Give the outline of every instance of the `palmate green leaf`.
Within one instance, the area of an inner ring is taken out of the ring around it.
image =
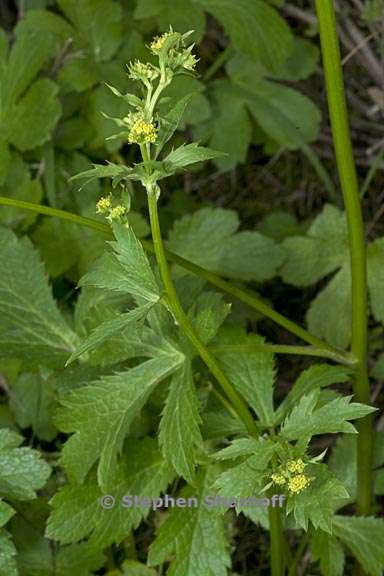
[[[0,529],[0,576],[19,576],[16,559],[17,552],[11,538],[10,534],[4,529]]]
[[[307,314],[307,320],[309,329],[320,337],[341,348],[347,348],[351,338],[351,317],[352,313],[350,265],[347,255],[342,267],[329,283],[317,296],[312,302]],[[369,295],[372,314],[377,321],[384,323],[384,309],[382,295],[384,256],[384,244],[382,239],[378,239],[367,247],[367,266]],[[332,321],[325,317],[328,309],[333,309]]]
[[[5,126],[4,130],[8,137],[9,141],[21,151],[29,150],[41,145],[49,139],[52,130],[56,124],[61,114],[61,107],[57,98],[58,88],[56,84],[48,79],[38,79],[31,87],[23,97],[9,111],[10,117]]]
[[[351,376],[351,372],[347,367],[339,366],[333,366],[325,364],[315,364],[302,372],[276,411],[276,423],[280,422],[300,399],[304,395],[309,393],[313,390],[319,389],[333,384],[347,382]]]
[[[223,25],[235,48],[263,66],[267,72],[276,72],[293,49],[293,38],[289,26],[270,5],[261,0],[237,0],[236,4],[230,0],[197,0],[198,4],[213,15]]]
[[[325,205],[321,214],[313,221],[306,236],[292,236],[284,240],[282,245],[287,257],[280,271],[285,282],[299,286],[308,286],[315,283],[332,272],[338,271],[312,302],[307,313],[307,321],[309,330],[330,343],[341,348],[347,348],[351,338],[351,316],[352,312],[351,293],[351,281],[347,229],[345,214],[333,205]],[[378,239],[367,247],[367,263],[368,285],[372,314],[377,321],[384,322],[384,309],[382,303],[381,292],[384,264],[384,252],[382,239]],[[329,310],[334,311],[330,317]]]
[[[346,349],[350,343],[351,333],[352,297],[350,267],[348,261],[332,278],[325,288],[319,293],[311,303],[306,315],[307,322],[309,330],[319,337],[324,339],[328,342],[342,349]],[[332,310],[331,320],[327,311]]]
[[[237,55],[227,63],[227,71],[240,98],[245,102],[251,114],[266,134],[280,145],[289,149],[301,149],[305,151],[308,143],[313,141],[317,138],[321,117],[319,109],[311,100],[299,92],[283,85],[263,79],[259,68],[250,59]]]
[[[333,205],[326,204],[321,212],[314,220],[305,237],[299,236],[290,237],[284,240],[283,245],[287,257],[282,267],[281,275],[285,282],[301,287],[311,285],[337,269],[343,264],[348,257],[348,240],[345,214]]]
[[[51,472],[49,465],[41,459],[41,455],[38,451],[25,447],[19,447],[23,440],[20,435],[8,429],[4,428],[0,430],[0,494],[7,498],[21,500],[28,500],[36,497],[36,490],[40,489],[45,483]]]
[[[159,353],[157,358],[148,360],[125,372],[118,373],[112,376],[106,376],[101,379],[75,391],[62,399],[62,406],[56,419],[58,427],[66,433],[75,432],[66,443],[62,451],[61,461],[70,479],[82,483],[90,469],[98,459],[98,483],[105,488],[113,487],[112,480],[117,464],[117,459],[126,436],[134,419],[140,412],[150,395],[158,384],[177,369],[183,361],[183,355],[174,349],[172,353]]]
[[[344,570],[344,553],[343,548],[336,538],[330,534],[321,530],[311,532],[310,541],[312,559],[320,562],[320,568],[322,576],[343,576]]]
[[[115,223],[113,227],[116,241],[111,243],[113,254],[107,253],[95,263],[91,270],[80,282],[79,286],[94,286],[119,292],[130,294],[141,304],[143,300],[155,304],[160,298],[161,292],[142,246],[136,237],[131,227]]]
[[[384,539],[384,522],[383,518],[342,516],[336,515],[333,521],[333,534],[344,543],[358,560],[366,573],[370,576],[381,576],[384,568],[384,549],[383,545]]]
[[[148,565],[153,566],[161,564],[167,560],[173,558],[166,574],[173,576],[226,576],[230,562],[228,548],[225,536],[223,519],[218,508],[208,508],[203,501],[206,496],[212,495],[212,485],[216,472],[211,468],[200,471],[194,486],[188,486],[182,490],[179,497],[186,499],[192,497],[197,498],[198,507],[173,508],[165,521],[161,526],[155,539],[149,548]]]
[[[66,89],[80,92],[90,89],[104,78],[109,67],[105,65],[116,53],[124,39],[122,26],[123,14],[120,3],[110,0],[86,0],[80,4],[74,0],[62,0],[58,3],[67,17],[74,24],[74,29],[71,35],[73,50],[69,57],[65,59],[59,73],[59,79]],[[90,96],[91,101],[96,94],[100,94],[100,90],[96,89]]]
[[[276,78],[294,81],[303,80],[315,72],[319,60],[320,52],[316,44],[305,38],[299,37],[294,37],[293,49],[279,71],[276,74]]]
[[[196,455],[202,447],[202,440],[199,427],[201,422],[199,411],[199,405],[194,384],[190,363],[186,361],[173,376],[170,385],[169,391],[161,419],[159,431],[159,441],[163,455],[174,468],[178,474],[182,476],[189,482],[193,481],[196,462]]]
[[[335,476],[343,483],[347,490],[352,501],[356,500],[357,456],[357,452],[356,435],[344,435],[337,439],[336,443],[332,450],[328,463],[330,469]],[[348,466],[344,465],[347,461]]]
[[[85,47],[88,54],[92,56],[94,62],[101,62],[108,61],[116,53],[123,39],[122,30],[122,9],[119,3],[112,0],[83,0],[79,2],[76,0],[57,0],[61,9],[75,27],[77,31],[77,36],[75,39],[75,48]]]
[[[26,90],[41,69],[49,60],[54,58],[57,51],[64,43],[67,37],[71,35],[71,28],[68,23],[57,15],[43,11],[31,11],[26,14],[24,18],[20,20],[15,29],[16,38],[9,56],[8,62],[0,72],[2,89],[1,93],[3,112],[8,113],[10,108]]]
[[[212,95],[214,99],[213,112],[211,122],[212,125],[209,138],[209,145],[213,148],[226,153],[226,157],[214,159],[214,163],[222,170],[231,170],[239,163],[244,163],[251,142],[252,132],[252,123],[244,100],[240,98],[230,83],[226,80],[219,80],[211,84]]]
[[[107,340],[119,333],[131,325],[143,322],[152,305],[153,304],[147,304],[137,308],[106,321],[98,326],[85,338],[71,355],[67,362],[67,365],[71,363],[80,356],[86,352],[89,352],[102,345]]]
[[[57,308],[46,280],[42,265],[36,252],[27,239],[18,240],[10,230],[0,229],[0,311],[2,319],[0,333],[0,357],[18,357],[30,362],[56,367],[62,366],[69,354],[73,351],[76,340],[76,336],[67,325]]]
[[[281,430],[281,435],[288,440],[294,440],[315,435],[340,432],[349,433],[356,433],[356,428],[348,421],[361,418],[377,410],[370,406],[359,403],[351,402],[352,396],[337,397],[319,408],[316,407],[319,397],[320,390],[315,390],[302,397],[299,403],[295,405],[284,421]]]
[[[279,246],[271,239],[257,232],[244,231],[236,232],[239,226],[238,214],[234,211],[217,208],[204,208],[191,215],[186,215],[176,222],[169,235],[167,247],[178,254],[211,271],[239,280],[254,280],[260,282],[273,277],[282,261],[283,255]]]
[[[225,351],[225,344],[231,343],[231,331],[227,336],[220,339],[217,357],[225,373],[233,385],[255,411],[263,426],[272,426],[274,419],[273,396],[273,390],[275,375],[274,357],[273,353],[261,349],[257,350],[246,350],[243,352],[237,352]],[[254,335],[247,335],[243,334],[237,334],[237,344],[245,346],[258,346],[262,345],[264,341],[261,337]]]
[[[48,139],[61,114],[61,107],[57,97],[57,85],[49,79],[41,79],[30,85],[40,70],[49,60],[54,58],[59,47],[63,45],[66,34],[70,28],[59,16],[43,11],[29,12],[17,25],[15,31],[16,38],[9,55],[8,61],[4,58],[0,71],[1,94],[0,96],[1,104],[0,125],[2,136],[22,151],[31,149],[42,144]]]
[[[334,477],[325,464],[309,464],[306,469],[306,475],[312,478],[310,485],[300,493],[295,495],[287,500],[287,513],[293,512],[293,516],[300,527],[307,530],[310,522],[316,529],[320,529],[328,533],[332,533],[333,519],[335,510],[345,503],[348,498],[348,493],[343,485],[338,479]]]
[[[328,464],[330,468],[335,475],[346,486],[352,502],[356,500],[357,490],[357,438],[354,434],[353,436],[343,436],[338,439],[331,453]],[[374,434],[373,455],[373,466],[372,468],[374,493],[378,495],[383,494],[382,480],[384,473],[384,431],[379,431]],[[345,462],[348,462],[348,466],[345,466]]]
[[[125,496],[136,496],[140,498],[158,498],[174,477],[174,473],[170,468],[168,463],[162,456],[156,445],[156,441],[150,438],[146,438],[142,440],[130,440],[127,444],[123,460],[115,472],[110,493],[115,499],[115,505],[110,509],[102,507],[100,499],[104,494],[93,480],[89,480],[83,485],[66,485],[55,494],[50,503],[53,509],[47,525],[47,537],[65,543],[77,542],[88,537],[90,547],[94,549],[104,548],[114,542],[118,543],[129,534],[130,530],[136,528],[140,523],[150,513],[150,508],[140,506],[124,507],[121,500]]]

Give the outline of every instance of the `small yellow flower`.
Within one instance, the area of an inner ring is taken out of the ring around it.
[[[109,210],[111,206],[111,199],[108,195],[108,197],[104,197],[100,198],[96,205],[96,213],[103,214],[107,213]]]
[[[310,480],[307,476],[303,474],[299,474],[299,475],[294,476],[289,480],[288,485],[288,490],[289,490],[291,494],[297,494],[299,493],[309,486],[310,482]]]
[[[157,130],[155,125],[151,122],[146,121],[143,117],[138,117],[132,124],[129,132],[128,139],[129,143],[145,144],[146,143],[155,143],[157,136]]]
[[[275,473],[271,475],[271,478],[274,484],[281,485],[285,484],[286,482],[286,478],[281,474]]]
[[[151,51],[155,54],[158,54],[161,50],[162,49],[167,38],[169,37],[170,33],[168,32],[169,33],[165,33],[160,36],[156,36],[151,43],[150,46]]]
[[[298,459],[296,460],[292,460],[288,461],[287,466],[287,468],[288,472],[293,473],[301,473],[304,471],[305,465],[302,459]]]
[[[118,205],[116,206],[110,210],[109,217],[112,220],[117,220],[124,216],[126,209],[123,205]]]
[[[130,78],[136,80],[151,80],[155,79],[158,75],[158,71],[149,64],[141,62],[140,60],[138,60],[129,63],[128,69]]]

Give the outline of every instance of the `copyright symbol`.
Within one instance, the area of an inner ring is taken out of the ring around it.
[[[115,504],[115,500],[114,496],[110,495],[103,495],[100,499],[101,506],[105,509],[111,509],[113,508]]]

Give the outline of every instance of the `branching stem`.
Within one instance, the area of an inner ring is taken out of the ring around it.
[[[324,351],[323,357],[328,358],[338,363],[354,366],[355,361],[353,355],[329,345],[310,333],[299,325],[292,321],[273,309],[258,296],[252,292],[234,285],[219,276],[168,250],[164,250],[167,260],[178,265],[203,278],[211,284],[269,318],[274,322],[311,345],[307,347],[292,347],[292,354],[294,348],[306,355],[320,356],[320,351]],[[37,204],[0,196],[0,205],[4,205],[27,210],[69,221],[104,233],[112,236],[110,226],[94,219],[83,217],[70,212]],[[154,245],[150,240],[140,239],[145,251],[154,252]]]
[[[148,191],[148,203],[152,235],[155,255],[168,300],[169,305],[172,312],[177,323],[193,345],[201,358],[214,376],[249,432],[253,436],[258,436],[258,429],[255,422],[244,401],[234,388],[220,367],[215,359],[200,339],[194,328],[182,308],[169,271],[163,245],[157,207],[157,198],[153,191]]]

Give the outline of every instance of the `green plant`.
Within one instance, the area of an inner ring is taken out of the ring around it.
[[[383,434],[373,432],[367,370],[367,299],[363,229],[345,108],[332,1],[319,0],[318,8],[332,124],[347,218],[335,207],[327,205],[305,234],[292,233],[280,243],[262,231],[238,231],[238,216],[231,210],[204,208],[175,222],[164,247],[158,211],[165,179],[203,160],[223,160],[224,154],[192,142],[174,147],[174,136],[192,96],[172,94],[171,87],[181,74],[194,79],[195,59],[189,33],[167,32],[153,40],[149,48],[158,61],[145,63],[135,59],[127,71],[139,90],[128,94],[108,85],[121,110],[121,117],[106,117],[120,128],[118,134],[108,134],[109,142],[126,141],[140,149],[141,159],[130,164],[108,161],[74,176],[71,181],[84,180],[84,188],[106,178],[112,181],[96,204],[96,211],[108,223],[14,198],[0,198],[1,204],[49,215],[105,233],[112,241],[87,269],[79,284],[81,290],[73,314],[63,305],[60,310],[50,292],[39,257],[28,238],[18,239],[10,230],[0,229],[2,277],[0,283],[2,323],[0,351],[11,386],[11,412],[3,414],[44,443],[54,439],[61,456],[49,452],[47,457],[55,472],[37,500],[22,507],[22,514],[10,520],[22,501],[30,501],[46,481],[51,470],[34,449],[18,447],[22,438],[4,428],[0,454],[5,472],[0,472],[1,509],[3,552],[0,561],[0,574],[91,574],[105,565],[110,574],[166,574],[221,576],[230,571],[230,543],[235,531],[235,517],[229,507],[269,531],[271,575],[293,574],[307,544],[322,574],[343,575],[346,550],[356,557],[366,574],[380,575],[384,566],[382,519],[371,516],[373,486],[377,494],[383,494]],[[313,283],[341,267],[332,282],[346,297],[337,315],[346,325],[325,324],[324,317],[332,303],[328,285],[309,310],[309,331],[273,310],[262,298],[237,283],[266,281],[280,272],[284,280],[300,286]],[[236,313],[233,298],[239,299],[303,340],[307,345],[273,345],[259,335],[247,332],[240,308]],[[313,364],[295,378],[286,395],[277,403],[275,353],[321,357],[335,364]],[[368,248],[368,275],[374,318],[383,321],[379,292],[383,253],[379,239]],[[156,513],[147,567],[136,558],[134,533],[150,516],[151,506]],[[136,181],[147,202],[152,240],[140,239],[146,223],[130,210]],[[173,506],[162,522],[159,500],[164,493],[183,500],[198,499],[200,506]],[[342,433],[329,459],[316,442],[318,436]],[[283,532],[306,531],[293,556],[284,546]],[[349,298],[347,238],[351,247],[352,307]],[[248,507],[250,498],[269,498],[270,507]],[[261,1],[254,6],[273,23],[274,13]],[[226,13],[226,2],[203,2],[221,15]],[[151,505],[134,507],[127,496],[152,499]],[[354,400],[340,388],[352,378],[354,382]],[[166,1],[160,12],[157,3],[152,7],[157,17],[168,18]],[[203,502],[214,495],[221,498],[220,505],[204,506]],[[278,68],[275,52],[260,61]],[[359,516],[346,515],[344,508],[356,503]],[[353,326],[351,352],[347,351],[349,323]],[[29,520],[38,512],[38,522],[31,532]],[[47,537],[56,544],[52,553],[43,534]],[[46,495],[53,496],[47,511]],[[72,22],[80,27],[79,14]]]

